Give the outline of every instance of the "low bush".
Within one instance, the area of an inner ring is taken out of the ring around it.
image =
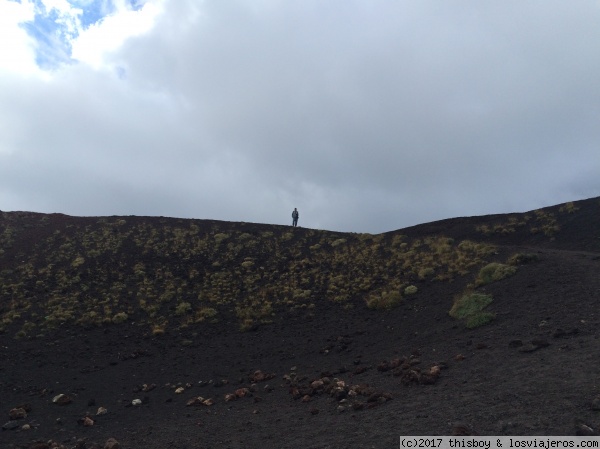
[[[402,299],[400,293],[396,291],[390,292],[383,292],[380,294],[375,294],[371,296],[367,299],[367,307],[373,309],[391,309],[398,306]]]
[[[412,295],[417,293],[418,289],[417,287],[413,285],[410,285],[405,288],[404,293],[406,295]]]
[[[481,311],[489,305],[493,300],[492,296],[488,294],[478,293],[467,293],[456,300],[451,308],[449,313],[453,318],[462,319]]]
[[[490,322],[495,318],[495,314],[490,312],[485,312],[481,311],[465,318],[465,324],[467,328],[472,329],[486,324]]]
[[[115,314],[112,318],[112,323],[117,324],[127,321],[128,317],[127,313],[123,312],[122,312]]]
[[[465,294],[456,300],[449,312],[449,315],[457,319],[463,320],[466,326],[471,329],[488,323],[495,318],[495,314],[483,311],[493,300],[492,296],[488,294],[476,293],[471,292]]]
[[[481,269],[478,276],[476,280],[476,285],[486,285],[493,282],[498,281],[512,275],[516,272],[517,268],[515,266],[498,263],[490,263]]]
[[[533,262],[538,261],[539,259],[538,255],[529,253],[517,253],[509,258],[508,263],[510,265],[515,266],[527,264]]]

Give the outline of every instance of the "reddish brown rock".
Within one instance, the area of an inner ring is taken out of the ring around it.
[[[121,449],[121,445],[120,444],[117,440],[113,438],[109,438],[106,442],[104,446],[104,449]]]
[[[52,402],[58,405],[64,406],[69,404],[72,402],[72,398],[69,396],[65,394],[59,394],[53,398]]]
[[[21,407],[17,407],[19,408],[14,408],[9,411],[9,414],[10,420],[17,420],[24,419],[27,417],[27,413],[25,409]]]

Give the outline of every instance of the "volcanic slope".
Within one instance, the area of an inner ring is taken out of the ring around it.
[[[0,212],[0,404],[0,448],[97,448],[113,438],[124,448],[396,448],[399,435],[569,435],[600,430],[599,339],[600,199],[594,198],[523,213],[449,219],[377,235],[341,233],[270,225],[151,217],[75,217],[19,212]]]

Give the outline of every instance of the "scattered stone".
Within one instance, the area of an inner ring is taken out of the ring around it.
[[[142,400],[140,399],[133,399],[131,403],[134,406],[138,406],[142,405]]]
[[[519,352],[528,353],[533,352],[542,348],[549,346],[549,343],[545,340],[532,340],[532,342],[519,348]]]
[[[276,376],[272,373],[265,373],[260,370],[256,370],[250,377],[250,382],[255,383],[257,383],[272,379]]]
[[[21,430],[26,431],[31,429],[31,425],[29,424],[24,424],[21,428]]]
[[[14,408],[9,411],[9,416],[10,420],[15,420],[24,419],[27,417],[27,413],[25,409],[21,407],[17,407],[19,408]]]
[[[78,423],[86,427],[90,427],[94,425],[95,422],[94,421],[91,417],[87,416],[85,416],[85,417],[78,420]]]
[[[242,398],[247,396],[250,395],[250,390],[247,388],[240,388],[235,391],[235,396],[239,398]]]
[[[324,382],[321,380],[314,380],[310,385],[311,388],[316,390],[323,387],[324,386]]]
[[[590,426],[582,421],[576,420],[575,423],[575,434],[578,436],[597,436],[598,434],[595,430],[595,429]]]
[[[96,415],[99,416],[107,414],[107,409],[103,407],[99,407],[97,411]]]
[[[462,354],[458,354],[453,358],[457,361],[461,361],[465,360],[466,357]]]
[[[153,384],[143,384],[141,387],[141,391],[143,392],[147,392],[151,391],[156,388],[156,384],[152,383]]]
[[[204,398],[200,396],[192,398],[191,399],[187,401],[186,406],[196,406],[203,405]]]
[[[214,405],[215,401],[211,398],[209,398],[202,401],[202,404],[206,406],[210,406]]]
[[[20,426],[19,422],[15,420],[11,420],[4,424],[2,427],[3,430],[12,430],[17,428]]]
[[[109,438],[106,442],[104,446],[104,449],[121,449],[121,445],[120,444],[117,440],[113,438]]]
[[[181,387],[180,387],[176,389],[175,392],[176,394],[180,394],[184,392],[185,390],[185,388]]]
[[[58,405],[64,406],[69,404],[72,402],[72,398],[69,396],[65,394],[59,394],[53,398],[52,402]]]
[[[230,402],[236,400],[238,398],[235,394],[229,393],[227,395],[226,393],[224,398],[225,402]]]

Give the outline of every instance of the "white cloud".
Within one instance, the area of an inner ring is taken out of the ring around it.
[[[111,53],[119,49],[128,38],[139,36],[147,32],[152,28],[157,16],[163,11],[165,0],[157,0],[145,3],[140,9],[132,10],[129,2],[121,1],[115,2],[115,11],[80,33],[77,39],[72,42],[72,57],[77,60],[88,64],[97,69],[107,65],[107,59]]]
[[[27,21],[33,20],[34,14],[34,10],[33,5],[29,2],[20,3],[6,0],[0,0],[0,42],[3,43],[0,47],[0,74],[30,74],[38,71],[35,61],[34,41],[20,25]]]
[[[96,3],[76,2],[71,8],[57,2],[66,20],[78,26],[69,41],[74,59],[44,73],[35,66],[34,44],[18,24],[31,19],[30,3],[0,2],[12,15],[5,28],[19,42],[23,73],[39,73],[31,79],[0,71],[0,197],[0,208],[93,215],[129,214],[164,215],[289,224],[292,208],[299,207],[300,225],[341,230],[377,232],[453,216],[525,210],[600,193],[600,157],[598,153],[600,107],[600,65],[593,42],[600,42],[600,8],[592,1],[573,3],[525,0],[490,3],[374,0],[370,2],[205,0],[149,1],[134,8],[127,1]]]

